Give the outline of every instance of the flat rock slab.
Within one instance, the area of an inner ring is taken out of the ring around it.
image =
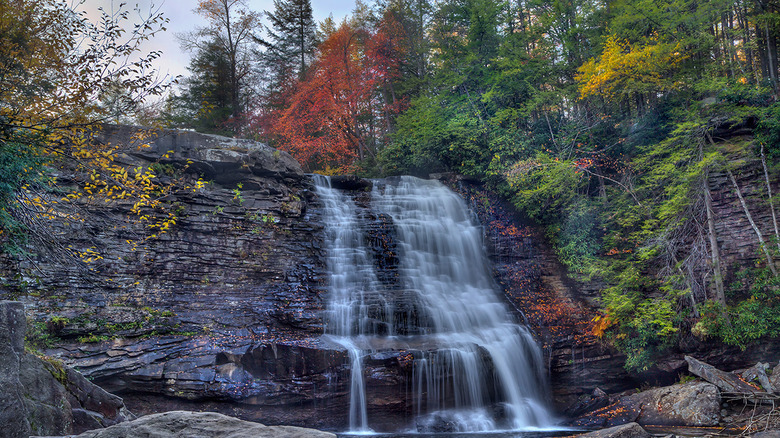
[[[577,435],[577,438],[649,438],[652,436],[638,424],[633,422],[622,425]]]
[[[123,423],[103,429],[89,431],[76,436],[79,438],[178,438],[182,437],[195,438],[336,438],[335,434],[324,432],[318,430],[288,426],[266,426],[259,423],[245,421],[217,413],[207,412],[172,411],[140,417],[135,420]]]

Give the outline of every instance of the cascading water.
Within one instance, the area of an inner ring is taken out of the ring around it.
[[[466,432],[502,429],[531,430],[551,425],[553,421],[546,407],[546,387],[541,352],[527,329],[515,322],[497,294],[483,246],[481,229],[477,226],[463,200],[440,183],[411,177],[375,182],[372,192],[372,210],[390,217],[395,227],[401,289],[385,287],[378,279],[373,256],[365,244],[355,202],[331,186],[328,178],[316,176],[317,191],[323,203],[330,278],[327,335],[348,350],[352,367],[350,417],[351,431],[369,431],[362,367],[362,356],[382,349],[407,350],[414,354],[412,389],[418,416],[418,430],[436,430],[438,422],[447,424],[451,431]],[[401,296],[406,301],[402,306],[395,303]]]

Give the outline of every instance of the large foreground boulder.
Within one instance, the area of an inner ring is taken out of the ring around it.
[[[90,429],[109,426],[134,417],[125,408],[121,398],[108,393],[90,382],[77,372],[64,366],[59,361],[42,359],[25,351],[24,344],[26,321],[23,305],[18,302],[0,301],[0,396],[0,437],[7,438],[27,437],[32,434],[45,435],[57,435],[83,432]]]
[[[634,422],[622,425],[578,435],[577,438],[649,438],[651,435],[638,424]]]
[[[636,422],[642,425],[683,426],[698,427],[719,425],[720,419],[720,393],[717,387],[709,383],[701,382],[690,383],[668,386],[619,397],[608,406],[586,414],[575,420],[572,425],[583,427],[608,427],[631,422]]]
[[[77,438],[167,438],[190,437],[228,438],[336,438],[335,434],[304,428],[288,426],[266,426],[261,424],[241,420],[217,413],[209,412],[172,411],[163,413],[144,416],[132,421],[126,422],[106,428],[85,432]]]

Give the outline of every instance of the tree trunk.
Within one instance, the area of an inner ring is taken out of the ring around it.
[[[767,66],[770,82],[775,92],[778,92],[777,84],[778,86],[777,69],[777,55],[776,38],[773,32],[770,32],[767,22],[765,25],[765,32],[767,52]]]
[[[709,169],[704,169],[704,175],[703,184],[705,207],[707,216],[708,234],[711,252],[711,261],[713,269],[713,276],[715,284],[716,300],[721,305],[726,306],[725,291],[721,266],[721,260],[715,227],[714,210],[712,204],[711,191],[709,185]],[[702,140],[699,145],[699,160],[703,159],[704,155],[704,141]],[[708,132],[704,132],[707,138],[712,144],[714,142]]]
[[[715,283],[716,301],[720,304],[726,306],[725,291],[721,267],[721,261],[714,219],[714,213],[712,205],[711,193],[708,180],[708,173],[705,171],[703,186],[704,190],[705,205],[707,217],[708,231],[708,235],[710,243],[711,253],[711,261],[713,269],[713,276]]]
[[[773,201],[772,194],[772,190],[769,177],[764,150],[764,145],[762,144],[760,150],[765,179],[768,195],[769,204],[772,216],[776,243],[778,247],[778,250],[780,250],[780,232],[778,228],[778,223]]]
[[[767,67],[766,38],[758,23],[755,24],[756,41],[756,45],[758,52],[761,75],[764,79],[769,79],[769,72]]]
[[[758,238],[759,243],[767,259],[767,264],[774,277],[777,277],[778,275],[773,259],[760,230],[755,223],[740,190],[735,178],[730,170],[727,170],[729,176],[735,188],[735,190],[742,206],[748,220],[755,232]]]

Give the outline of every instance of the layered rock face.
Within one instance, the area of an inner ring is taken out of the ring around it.
[[[209,181],[202,189],[184,190],[165,200],[178,217],[170,232],[153,237],[142,221],[128,221],[133,205],[129,201],[75,205],[83,221],[55,219],[50,232],[53,240],[72,251],[94,251],[102,258],[86,264],[32,247],[32,259],[1,260],[4,282],[18,287],[0,290],[0,297],[23,300],[34,329],[53,347],[45,352],[73,365],[93,381],[122,396],[132,411],[141,414],[196,406],[271,424],[283,423],[344,430],[347,421],[349,398],[349,360],[343,347],[323,342],[325,274],[321,211],[310,181],[292,157],[261,144],[181,131],[143,132],[129,127],[106,127],[100,137],[121,149],[120,160],[128,166],[156,166],[161,171]],[[598,387],[613,394],[638,384],[622,367],[623,357],[603,346],[589,331],[599,285],[571,285],[538,231],[503,202],[479,186],[464,181],[452,183],[480,217],[496,278],[519,317],[533,329],[544,348],[556,402],[563,408]],[[377,429],[393,430],[398,424],[407,424],[415,410],[409,395],[411,369],[408,354],[373,354],[364,360],[369,418]],[[392,284],[398,264],[391,219],[370,210],[366,181],[352,178],[334,179],[334,185],[349,191],[362,211],[365,237],[372,249],[380,282]],[[754,359],[725,350],[710,350],[709,362],[731,370]],[[726,195],[725,181],[715,180],[714,201],[720,212],[736,206]],[[673,378],[686,366],[681,353],[661,363],[665,376]],[[719,222],[719,231],[728,229],[748,239],[749,225]],[[747,243],[737,248],[724,243],[726,258],[755,249]],[[65,173],[57,176],[61,184],[75,184],[78,176]],[[706,352],[707,345],[695,343],[689,349]],[[766,352],[754,349],[755,356],[768,357]]]
[[[344,421],[345,354],[340,348],[320,345],[318,338],[323,331],[321,229],[308,179],[291,156],[257,143],[179,131],[144,132],[133,128],[108,126],[98,137],[120,149],[119,161],[128,166],[152,166],[160,172],[208,182],[203,188],[182,190],[165,200],[178,219],[170,231],[150,239],[152,233],[131,211],[132,201],[73,205],[84,221],[55,220],[49,233],[57,245],[80,252],[92,251],[101,257],[85,263],[32,247],[32,260],[5,260],[6,283],[13,283],[14,271],[24,274],[22,287],[3,291],[5,296],[23,300],[35,330],[52,348],[45,353],[62,359],[108,390],[126,395],[127,401],[140,414],[186,406],[191,401],[211,401],[219,409],[267,422],[334,426]],[[75,184],[78,174],[58,174],[59,184]],[[331,413],[317,412],[326,405],[335,407]]]

